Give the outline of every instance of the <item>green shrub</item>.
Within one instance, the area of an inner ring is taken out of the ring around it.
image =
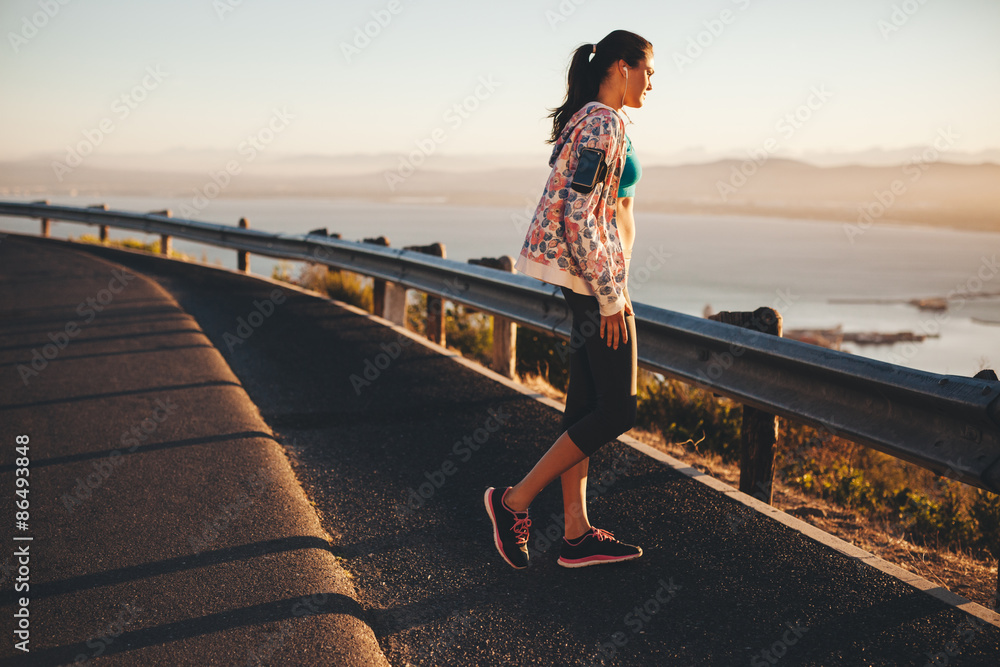
[[[75,240],[72,235],[68,236],[68,240],[99,245],[144,251],[155,254],[160,254],[160,239],[147,243],[134,238],[118,239],[110,239],[103,243],[98,236],[89,234],[83,234]],[[181,259],[187,261],[195,261],[195,257],[170,249],[169,258]]]
[[[517,331],[515,371],[520,375],[535,374],[541,377],[554,387],[564,392],[568,389],[570,348],[567,341],[550,334],[543,333],[526,327],[519,327]]]
[[[908,536],[914,543],[942,545],[964,548],[975,545],[980,528],[975,520],[964,512],[958,494],[951,488],[940,500],[935,500],[925,493],[907,488],[899,491],[891,502],[897,506],[897,516]]]
[[[1000,559],[1000,495],[977,489],[970,505],[969,513],[977,525],[978,538],[976,542],[977,546],[990,552],[994,558]]]
[[[867,480],[862,470],[854,469],[844,463],[834,468],[831,482],[828,489],[828,498],[848,508],[857,508],[872,511],[878,507],[882,498],[878,490]]]
[[[293,280],[290,274],[291,267],[291,263],[281,259],[272,269],[271,279],[278,280],[288,283],[292,283]]]
[[[449,309],[446,301],[445,339],[447,344],[459,350],[463,355],[474,359],[483,365],[488,366],[492,358],[492,316],[481,312],[469,313],[462,304],[455,304]],[[426,313],[426,304],[422,312]]]
[[[406,328],[419,334],[426,336],[427,308],[427,293],[416,292],[416,297],[412,298],[414,293],[412,291],[408,300],[406,311]]]
[[[699,448],[717,453],[726,461],[739,461],[740,453],[742,410],[739,405],[725,398],[715,398],[712,393],[682,382],[670,379],[661,380],[656,374],[640,371],[637,387],[638,398],[637,425],[648,430],[657,430],[669,440],[698,442],[703,441]]]
[[[315,264],[306,264],[302,268],[298,277],[294,282],[302,286],[341,301],[351,304],[368,312],[372,312],[373,294],[373,279],[349,271],[328,269],[325,265]]]

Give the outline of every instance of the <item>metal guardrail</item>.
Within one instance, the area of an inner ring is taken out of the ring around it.
[[[635,311],[640,366],[697,385],[769,413],[821,428],[968,484],[1000,494],[1000,382],[925,372],[637,303]],[[57,220],[118,227],[179,238],[277,258],[314,262],[386,280],[510,319],[521,325],[569,338],[571,315],[559,288],[531,278],[405,250],[312,235],[280,234],[149,214],[0,201],[0,215]]]

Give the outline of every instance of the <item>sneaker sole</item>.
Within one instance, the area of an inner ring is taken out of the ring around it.
[[[491,487],[486,490],[484,497],[484,504],[493,526],[494,542],[496,549],[503,559],[512,567],[516,569],[524,569],[528,566],[519,566],[510,561],[504,552],[502,546],[498,530],[497,523],[493,510],[491,500],[491,494],[495,489]]]
[[[606,564],[626,561],[635,559],[642,556],[642,551],[633,555],[620,557],[608,556],[594,556],[581,559],[564,559],[560,557],[557,562],[560,566],[568,568],[577,568],[595,565]]]

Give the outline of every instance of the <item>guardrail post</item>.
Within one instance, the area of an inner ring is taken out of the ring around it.
[[[1000,612],[1000,560],[998,560],[998,570],[996,582],[995,596],[993,602],[993,609]],[[991,369],[983,369],[973,376],[976,379],[983,379],[997,381],[1000,379],[995,371]],[[1000,558],[1000,553],[996,555]]]
[[[493,326],[492,369],[506,377],[511,378],[515,377],[517,324],[508,318],[494,314],[493,318]],[[514,259],[510,254],[495,258],[468,259],[468,263],[492,268],[509,273],[514,273]],[[473,310],[466,308],[467,312]]]
[[[777,442],[778,421],[776,416],[745,405],[742,409],[740,478],[739,490],[769,504],[772,503],[775,446]],[[763,307],[751,312],[720,312],[708,318],[714,320],[779,336],[782,334],[782,320],[780,314],[772,308]]]
[[[343,272],[338,268],[332,267],[327,265],[327,274],[334,273],[335,276],[339,277],[339,282],[343,285]],[[341,239],[342,237],[341,233],[330,233],[327,234],[330,238]]]
[[[428,293],[425,334],[428,339],[442,346],[446,345],[446,335],[444,301],[441,297]],[[442,242],[421,246],[405,246],[404,250],[411,250],[443,258],[446,258],[445,246]]]
[[[405,326],[406,316],[406,301],[407,291],[405,287],[387,280],[385,286],[384,309],[382,317],[398,325]]]
[[[384,280],[375,278],[373,288],[373,313],[394,323],[405,326],[406,296],[406,290],[403,286]],[[379,237],[362,239],[366,243],[371,243],[388,247],[389,239],[383,235]]]
[[[341,239],[341,233],[329,233],[326,227],[321,227],[307,232],[307,235],[315,235],[338,239]],[[341,283],[342,281],[342,273],[340,269],[328,265],[324,265],[326,272],[326,279],[328,280],[331,274],[341,277]],[[319,267],[319,262],[315,264]]]
[[[373,314],[380,316],[383,314],[385,301],[385,281],[378,278],[373,278]],[[383,236],[375,238],[366,238],[361,242],[389,247],[389,242],[388,238]]]
[[[169,256],[171,253],[172,239],[170,235],[165,234],[161,234],[160,253],[164,256]],[[150,213],[154,215],[158,215],[166,217],[172,217],[172,212],[168,209],[158,211],[151,211]]]
[[[245,273],[250,273],[249,264],[249,253],[246,251],[237,251],[238,270]],[[242,229],[248,229],[249,224],[247,218],[244,217],[239,219],[239,227]]]
[[[50,233],[50,220],[46,218],[40,218],[40,233],[42,237],[49,237]],[[37,200],[30,203],[34,204],[40,204],[49,205],[49,200]]]
[[[99,237],[101,242],[104,243],[108,240],[108,233],[109,225],[99,225]],[[106,203],[93,205],[86,207],[89,209],[94,209],[106,211],[108,207]]]

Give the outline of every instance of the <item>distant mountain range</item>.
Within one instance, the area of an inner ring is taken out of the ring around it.
[[[191,150],[176,148],[153,153],[105,154],[98,152],[84,158],[84,164],[91,168],[180,172],[196,172],[224,166],[227,161],[234,159],[244,162],[252,161],[256,168],[277,172],[325,175],[370,173],[393,169],[410,156],[398,153],[336,155],[310,154],[287,154],[265,150],[259,152],[249,161],[236,150]],[[536,153],[509,154],[459,155],[435,152],[423,160],[422,166],[436,170],[460,172],[514,168],[533,168],[547,163],[552,147],[543,144]],[[854,152],[808,152],[800,154],[777,153],[770,158],[790,160],[821,167],[842,166],[890,166],[901,165],[922,155],[927,146],[915,146],[901,149],[872,149]],[[671,153],[657,153],[644,150],[639,155],[643,166],[680,166],[704,164],[730,159],[741,161],[749,157],[749,151],[710,152],[698,146]],[[1000,149],[990,149],[972,153],[949,151],[941,156],[945,161],[960,164],[1000,163]],[[11,164],[38,165],[68,161],[65,152],[35,156],[10,162]]]
[[[216,197],[329,197],[417,203],[424,202],[511,207],[531,215],[548,174],[548,151],[539,156],[454,157],[434,154],[418,165],[405,164],[399,155],[324,156],[320,155],[283,156],[260,153],[252,161],[236,152],[179,150],[144,156],[88,156],[79,166],[57,172],[50,157],[0,163],[0,196],[67,196],[138,195],[175,198]],[[838,220],[864,226],[889,221],[1000,231],[1000,150],[971,155],[945,154],[946,162],[912,162],[924,149],[908,150],[854,154],[873,162],[877,156],[890,164],[845,164],[826,166],[775,157],[755,163],[745,157],[676,165],[660,165],[645,156],[636,198],[637,216],[646,211],[693,214],[734,214]]]

